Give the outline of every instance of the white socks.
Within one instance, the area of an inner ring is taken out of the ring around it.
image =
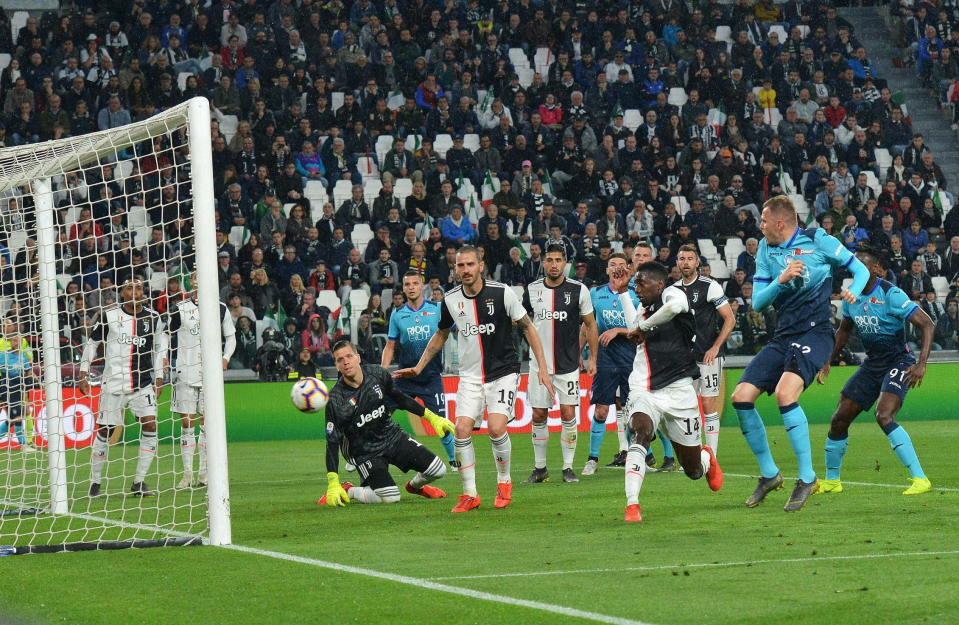
[[[717,413],[713,412],[704,416],[704,433],[706,445],[710,447],[715,454],[718,454],[718,439],[720,427],[720,419]]]
[[[645,459],[647,452],[646,448],[638,444],[633,444],[629,446],[626,458],[625,475],[625,490],[627,501],[627,505],[639,504],[639,495],[646,469]]]
[[[577,439],[577,429],[575,417],[572,421],[562,421],[562,429],[561,440],[563,464],[563,469],[571,469],[573,464],[575,454]]]
[[[102,479],[103,470],[108,458],[109,450],[109,442],[107,438],[103,437],[98,431],[92,445],[91,468],[91,483],[100,483]]]
[[[626,420],[627,416],[625,407],[620,409],[616,409],[616,414],[617,434],[619,445],[619,451],[626,451],[629,446],[626,430]]]
[[[156,432],[147,432],[141,430],[140,441],[139,454],[134,482],[143,482],[146,475],[156,455],[157,443],[157,436]]]
[[[508,432],[500,438],[496,439],[491,438],[492,448],[497,470],[497,483],[511,483],[510,473],[511,443]],[[474,491],[475,489],[475,477],[474,479]]]
[[[425,471],[417,473],[409,482],[412,488],[420,488],[425,485],[442,477],[446,474],[446,466],[437,456]]]
[[[400,493],[398,487],[394,486],[380,488],[375,490],[369,487],[353,487],[349,489],[348,495],[352,501],[366,504],[387,503],[397,503],[400,499]]]
[[[703,449],[701,452],[701,464],[703,472],[703,476],[706,476],[710,466],[711,461],[708,453]]]
[[[534,421],[532,423],[532,438],[534,457],[534,467],[538,469],[542,469],[546,468],[547,456],[547,450],[549,435],[548,427],[546,420],[541,423]]]
[[[185,426],[181,428],[181,435],[180,439],[182,463],[184,472],[193,474],[193,465],[194,453],[196,449],[195,432],[194,427],[187,427]]]
[[[475,449],[471,438],[462,439],[454,438],[455,458],[459,466],[458,472],[462,482],[464,494],[473,497],[477,496],[475,472]]]
[[[199,456],[199,471],[202,475],[207,472],[206,436],[204,425],[199,425],[199,434],[197,438],[197,449]]]

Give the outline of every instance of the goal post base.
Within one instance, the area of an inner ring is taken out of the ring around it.
[[[9,555],[17,555],[49,553],[114,550],[129,549],[140,549],[162,547],[199,546],[205,544],[200,536],[174,537],[163,539],[140,539],[113,541],[88,541],[46,545],[0,546],[0,556]]]

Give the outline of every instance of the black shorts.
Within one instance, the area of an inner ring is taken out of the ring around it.
[[[411,470],[425,471],[437,457],[433,452],[412,438],[407,436],[400,439],[388,450],[384,454],[357,464],[357,471],[363,479],[361,486],[377,489],[396,485],[388,470],[391,464],[405,473]]]

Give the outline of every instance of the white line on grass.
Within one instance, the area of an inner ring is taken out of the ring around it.
[[[406,576],[283,553],[239,545],[223,545],[228,549],[293,562],[310,565],[332,570],[366,576],[418,587],[497,603],[523,607],[586,620],[614,625],[651,625],[644,622],[556,605],[443,584],[427,579]]]
[[[430,579],[439,581],[450,580],[472,580],[493,578],[526,577],[615,572],[649,571],[702,568],[722,568],[768,564],[797,563],[843,560],[857,560],[922,556],[938,556],[959,555],[959,549],[950,551],[889,553],[885,554],[871,554],[775,559],[766,559],[739,561],[681,564],[650,566],[541,571],[489,574],[464,576],[453,576],[435,577]]]

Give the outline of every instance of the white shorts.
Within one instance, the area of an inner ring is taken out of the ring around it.
[[[709,365],[699,363],[700,377],[695,383],[699,397],[719,397],[722,375],[722,370],[724,362],[724,357],[718,357]]]
[[[510,422],[515,418],[513,409],[519,382],[519,374],[512,373],[490,382],[485,383],[464,380],[460,380],[456,396],[456,416],[471,418],[477,425],[482,423],[484,416],[484,409],[490,414],[505,414]]]
[[[203,396],[203,391],[202,386],[195,386],[185,383],[177,381],[173,386],[171,405],[171,412],[181,415],[195,415],[204,413]]]
[[[639,411],[648,415],[652,421],[654,429],[664,431],[671,441],[681,445],[693,447],[700,445],[701,441],[700,424],[700,411],[696,391],[690,378],[683,378],[661,389],[651,391],[643,390],[631,390],[627,407],[627,414],[631,415]]]
[[[580,372],[576,370],[565,374],[554,374],[550,376],[556,397],[560,405],[569,405],[578,406],[580,402],[580,390],[579,386]],[[531,368],[528,376],[527,401],[531,408],[550,409],[553,405],[553,401],[548,392],[547,388],[541,384],[538,378],[538,370]]]
[[[157,416],[157,401],[153,386],[149,386],[132,393],[119,394],[101,393],[99,401],[99,408],[98,425],[116,426],[124,425],[126,408],[129,408],[137,419]]]

